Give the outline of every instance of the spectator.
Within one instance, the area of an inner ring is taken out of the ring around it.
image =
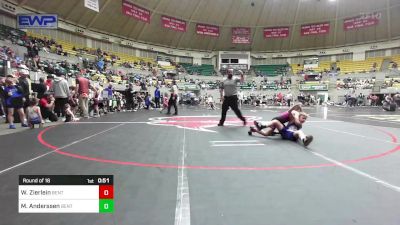
[[[132,83],[129,83],[128,87],[125,91],[126,107],[127,110],[132,110],[134,107],[134,99],[133,101],[134,96],[134,92]]]
[[[70,106],[73,113],[75,114],[77,110],[78,104],[78,97],[76,91],[76,87],[74,86],[70,86],[68,103],[69,103]]]
[[[389,94],[385,96],[382,107],[385,111],[395,111],[397,106],[390,94]]]
[[[151,109],[152,103],[151,99],[151,95],[147,92],[146,91],[145,101],[145,105],[147,110]]]
[[[104,94],[103,95],[104,97],[103,98],[106,103],[106,106],[108,106],[108,111],[113,111],[113,101],[112,103],[113,97],[113,88],[112,84],[109,84],[109,86],[103,90]]]
[[[47,91],[51,89],[53,84],[54,76],[51,74],[47,76],[46,84],[47,88]]]
[[[178,88],[175,80],[173,80],[172,85],[170,92],[171,92],[170,97],[168,104],[168,110],[167,114],[170,114],[171,107],[173,106],[175,111],[174,115],[178,115],[177,100],[178,102]]]
[[[29,71],[25,69],[20,69],[19,74],[18,84],[21,88],[24,100],[24,108],[27,108],[29,105],[30,96],[31,90],[30,91],[31,83],[31,82],[29,78]]]
[[[44,94],[47,90],[47,85],[46,87],[45,81],[43,77],[42,77],[40,78],[39,79],[39,83],[37,87],[37,98],[40,99],[42,98]]]
[[[394,101],[397,105],[397,107],[400,107],[400,94],[398,91],[395,95],[394,93],[393,99]]]
[[[142,79],[141,84],[140,82],[141,90],[142,91],[147,91],[146,83],[145,79]]]
[[[18,112],[22,127],[28,127],[27,121],[23,109],[24,102],[23,99],[23,92],[20,87],[15,84],[13,78],[11,77],[13,76],[9,77],[5,80],[6,88],[5,86],[4,91],[6,94],[6,100],[5,98],[6,105],[8,112],[8,116],[9,128],[12,129],[16,129],[15,125],[14,124],[14,109]]]
[[[71,122],[77,121],[80,119],[76,118],[72,110],[71,109],[70,105],[67,103],[64,105],[66,117],[65,122],[69,122],[73,121]]]
[[[79,106],[82,112],[82,114],[85,118],[89,118],[89,111],[88,113],[89,107],[88,102],[89,94],[90,84],[88,79],[83,77],[79,74],[78,73],[76,80],[76,89],[78,90],[79,102]]]
[[[286,95],[286,99],[288,107],[291,107],[291,102],[293,98],[292,94],[290,93],[292,92],[288,92]]]
[[[2,117],[6,117],[6,114],[5,101],[7,94],[4,90],[5,86],[5,79],[4,77],[0,77],[0,113]]]
[[[38,102],[37,98],[33,98],[31,99],[30,100],[30,104],[28,108],[27,109],[27,118],[30,128],[33,129],[35,124],[39,124],[40,127],[43,127],[44,121],[42,117],[41,111],[39,105],[38,107]]]
[[[65,118],[65,110],[64,106],[68,103],[69,93],[69,85],[64,75],[59,76],[55,77],[51,92],[54,94],[55,100],[55,112],[58,117],[62,117],[61,116]]]
[[[92,96],[93,104],[93,117],[100,117],[99,105],[100,103],[100,92],[98,87],[92,87],[92,91],[93,97]]]
[[[161,93],[159,87],[160,86],[157,86],[154,94],[155,98],[155,106],[156,108],[160,108],[160,103]]]
[[[46,120],[47,119],[51,121],[51,122],[55,122],[59,120],[54,112],[55,102],[54,96],[49,93],[47,91],[39,101],[39,104],[42,116],[42,119]]]
[[[101,58],[97,63],[97,68],[101,73],[103,71],[105,63],[104,62]]]

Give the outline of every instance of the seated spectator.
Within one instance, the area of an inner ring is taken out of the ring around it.
[[[76,118],[72,110],[71,109],[70,105],[67,102],[67,105],[66,103],[64,107],[65,109],[65,113],[66,117],[65,122],[74,122],[79,120],[79,118]]]
[[[70,106],[73,113],[75,114],[77,110],[78,106],[78,96],[76,92],[76,87],[74,86],[70,86],[70,92],[69,96],[68,103]]]
[[[382,107],[385,111],[395,111],[397,107],[397,106],[393,99],[390,95],[386,95],[384,101],[381,103],[383,104]]]
[[[38,107],[38,102],[37,98],[32,98],[31,100],[30,98],[30,103],[27,109],[27,117],[28,123],[30,128],[33,129],[35,124],[39,124],[39,127],[43,127],[44,121],[42,117],[41,111],[39,105]]]
[[[55,102],[55,98],[49,93],[45,93],[41,99],[40,98],[39,105],[41,110],[42,118],[50,120],[51,122],[55,122],[58,121],[58,118],[54,112]]]
[[[145,105],[147,110],[151,109],[154,104],[151,99],[151,95],[147,93],[146,92],[145,101]]]

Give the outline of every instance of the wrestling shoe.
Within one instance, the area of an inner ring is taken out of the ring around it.
[[[303,143],[306,148],[313,140],[313,136],[312,135],[308,135],[307,134],[306,139],[303,140]]]
[[[257,131],[256,128],[252,127],[251,126],[249,132],[248,130],[248,135],[252,136],[252,133]]]
[[[257,130],[261,131],[263,129],[267,127],[265,126],[263,126],[260,122],[256,121],[253,122],[255,126],[257,129]]]

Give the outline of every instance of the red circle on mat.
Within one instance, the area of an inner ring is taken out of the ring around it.
[[[99,158],[75,154],[59,150],[59,147],[53,145],[47,142],[43,138],[43,136],[46,132],[55,127],[48,127],[43,130],[38,134],[37,138],[40,143],[45,146],[53,150],[57,153],[62,155],[84,160],[113,164],[135,166],[140,167],[167,168],[178,169],[182,168],[189,169],[216,170],[251,170],[255,171],[278,170],[301,169],[313,168],[332,167],[337,165],[333,163],[318,164],[312,165],[305,165],[283,166],[261,167],[252,167],[230,166],[215,166],[187,165],[183,166],[171,164],[157,164],[136,162],[124,161],[108,159]],[[400,150],[400,145],[396,145],[395,147],[382,153],[361,158],[341,161],[340,162],[344,164],[351,164],[383,157],[396,152]],[[391,138],[391,142],[394,144],[398,143],[397,137],[393,134],[389,132],[383,130],[377,129],[381,132],[387,135]]]

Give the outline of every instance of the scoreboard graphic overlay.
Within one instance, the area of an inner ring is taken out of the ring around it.
[[[18,192],[19,199],[18,203],[19,213],[114,213],[114,186],[113,175],[20,175]]]

